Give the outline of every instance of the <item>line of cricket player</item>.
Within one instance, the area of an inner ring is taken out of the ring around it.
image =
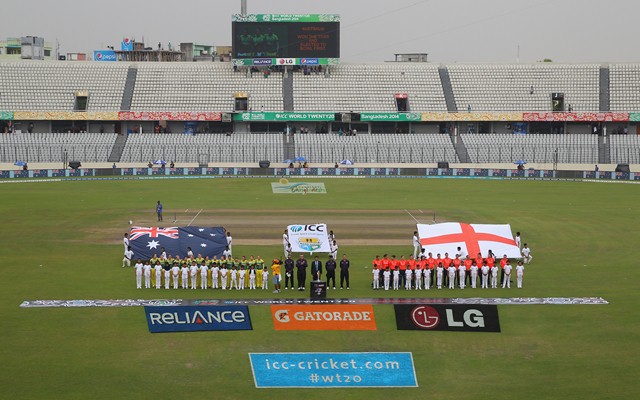
[[[253,290],[259,289],[268,290],[269,272],[263,259],[259,256],[255,257],[251,255],[248,259],[244,255],[240,258],[224,257],[211,259],[199,257],[185,259],[161,258],[154,257],[146,262],[138,259],[134,267],[136,279],[136,288],[141,289],[143,284],[145,288],[186,289],[203,289],[242,290],[246,289]]]
[[[481,288],[495,288],[499,286],[510,289],[511,275],[514,269],[508,257],[504,255],[497,263],[495,257],[490,251],[484,259],[479,252],[476,257],[465,257],[464,261],[457,253],[453,259],[446,252],[443,259],[439,253],[434,259],[432,252],[424,256],[424,251],[417,259],[412,254],[407,260],[403,255],[398,260],[394,254],[390,259],[386,253],[382,258],[376,256],[372,263],[373,269],[372,289],[397,290],[403,288],[407,290],[429,290],[433,288],[442,289],[443,287],[451,289],[469,287],[475,289],[479,282]],[[527,256],[517,262],[515,269],[517,288],[522,288],[524,272],[524,264],[531,261],[530,251]],[[500,270],[500,278],[497,277]]]

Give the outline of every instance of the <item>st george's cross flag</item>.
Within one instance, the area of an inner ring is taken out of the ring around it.
[[[129,243],[134,253],[134,260],[138,259],[147,260],[151,258],[155,255],[160,256],[163,247],[167,254],[175,257],[178,255],[182,258],[186,257],[189,246],[196,257],[199,253],[204,257],[221,256],[227,244],[224,227],[170,227],[166,228],[156,227],[143,227],[133,226],[130,232]]]
[[[446,252],[453,259],[458,247],[465,251],[468,256],[475,258],[480,252],[482,257],[486,257],[490,249],[498,259],[506,254],[508,258],[520,258],[521,254],[512,234],[510,225],[451,223],[432,224],[434,225],[421,224],[417,225],[420,242],[426,253],[432,252],[434,258],[439,252],[443,258]]]

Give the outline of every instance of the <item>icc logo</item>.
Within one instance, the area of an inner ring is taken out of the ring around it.
[[[411,313],[411,317],[415,325],[423,329],[432,329],[438,326],[440,320],[440,316],[437,310],[432,307],[428,306],[418,306],[413,309]]]
[[[279,322],[281,322],[285,323],[290,321],[288,310],[278,310],[274,315],[275,319]]]
[[[291,227],[291,231],[295,233],[295,232],[299,232],[303,230],[304,228],[305,227],[298,225],[296,225]]]

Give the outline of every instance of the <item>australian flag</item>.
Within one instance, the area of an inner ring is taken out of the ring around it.
[[[130,245],[134,253],[134,260],[139,258],[145,260],[152,258],[154,254],[160,257],[163,247],[168,255],[186,257],[189,248],[190,246],[195,256],[201,253],[203,257],[221,256],[227,244],[224,227],[171,227],[167,228],[155,227],[136,227],[131,228],[130,235]]]

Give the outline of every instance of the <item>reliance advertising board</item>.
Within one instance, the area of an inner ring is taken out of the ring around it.
[[[248,306],[239,305],[237,306],[145,306],[145,311],[150,333],[173,332],[208,331],[252,330],[252,326],[248,308]]]

